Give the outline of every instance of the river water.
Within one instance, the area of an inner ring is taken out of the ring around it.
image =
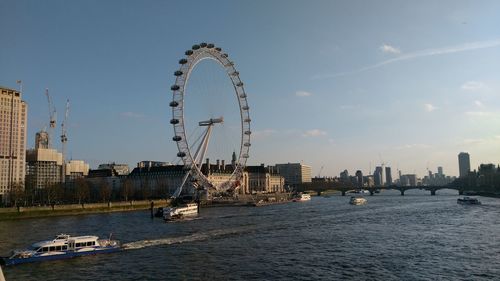
[[[482,206],[465,206],[456,204],[456,191],[439,191],[437,196],[430,196],[428,191],[406,191],[406,196],[399,196],[399,192],[383,192],[374,196],[366,196],[369,204],[362,206],[348,205],[349,196],[313,197],[311,201],[261,207],[225,207],[204,209],[198,218],[183,222],[166,223],[159,219],[150,219],[148,211],[141,211],[32,219],[0,222],[0,255],[5,255],[12,249],[25,247],[34,242],[48,239],[59,233],[106,236],[113,232],[113,237],[122,241],[128,249],[121,252],[56,261],[28,264],[4,268],[6,281],[19,280],[432,280],[488,280],[500,278],[500,199],[479,197]]]

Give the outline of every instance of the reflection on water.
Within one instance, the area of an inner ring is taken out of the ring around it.
[[[254,208],[244,207],[203,209],[199,219],[168,224],[158,219],[151,220],[147,211],[35,219],[0,222],[0,256],[15,248],[23,248],[31,243],[50,238],[59,233],[78,235],[91,234],[106,236],[113,232],[113,237],[122,241],[126,250],[118,253],[85,257],[59,261],[21,265],[4,269],[7,280],[183,280],[315,280],[354,279],[399,280],[403,279],[488,280],[495,278],[500,272],[500,247],[498,218],[500,214],[500,200],[480,197],[482,206],[457,205],[455,192],[442,191],[431,197],[428,192],[413,190],[400,197],[398,192],[384,192],[375,196],[366,196],[369,204],[362,206],[348,205],[349,196],[313,197],[312,201]]]

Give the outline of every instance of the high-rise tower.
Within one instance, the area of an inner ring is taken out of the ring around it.
[[[25,158],[26,142],[27,120],[27,104],[21,98],[21,92],[16,90],[0,86],[0,201],[6,201],[6,195],[8,195],[11,188],[14,184],[23,184],[25,176]]]
[[[386,184],[387,186],[392,185],[392,180],[391,167],[385,167],[386,180]]]
[[[459,168],[459,177],[463,177],[467,176],[469,171],[470,171],[470,157],[468,153],[466,152],[462,152],[458,154]]]

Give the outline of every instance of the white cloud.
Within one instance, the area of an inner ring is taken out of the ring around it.
[[[482,102],[478,100],[474,101],[475,105],[479,107],[483,107],[484,106]]]
[[[426,111],[431,112],[439,108],[429,103],[428,104],[424,104],[424,107]]]
[[[252,139],[254,140],[258,140],[266,138],[271,136],[277,133],[277,131],[273,129],[266,129],[258,131],[253,131],[252,134]]]
[[[308,97],[312,95],[312,93],[305,91],[298,91],[294,94],[298,97]]]
[[[396,150],[409,149],[415,149],[419,148],[421,149],[430,148],[430,146],[426,144],[406,144],[404,145],[395,147]]]
[[[123,117],[137,119],[141,119],[145,117],[143,114],[134,112],[123,112],[119,114]]]
[[[379,47],[380,50],[385,53],[398,54],[402,53],[401,52],[400,49],[387,44],[383,44],[383,45]]]
[[[494,39],[496,40],[484,41],[479,41],[466,43],[459,45],[437,48],[427,49],[410,53],[409,53],[371,65],[366,66],[355,70],[343,72],[324,74],[316,75],[311,78],[313,79],[324,79],[331,78],[353,74],[381,67],[390,64],[402,61],[412,60],[418,58],[441,55],[456,53],[474,50],[496,47],[500,47],[500,39]]]
[[[479,111],[471,111],[464,113],[469,116],[480,117],[492,117],[496,115],[496,113],[495,112]]]
[[[486,86],[483,82],[477,81],[468,81],[462,85],[461,88],[462,90],[467,91],[477,91],[486,88]]]
[[[314,130],[309,130],[302,134],[303,137],[316,137],[323,136],[327,135],[327,133],[318,129],[312,129]]]

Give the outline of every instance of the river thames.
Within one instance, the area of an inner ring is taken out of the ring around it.
[[[349,196],[313,197],[311,201],[261,207],[225,207],[204,209],[197,219],[167,224],[160,219],[150,219],[148,211],[141,211],[32,219],[0,222],[0,255],[7,255],[11,249],[23,248],[35,242],[48,239],[59,233],[106,236],[112,233],[114,238],[122,241],[128,249],[117,253],[83,257],[66,260],[28,264],[3,268],[7,281],[18,280],[490,280],[500,277],[500,199],[478,197],[483,204],[479,206],[458,205],[456,191],[438,191],[438,196],[430,196],[428,191],[407,191],[406,196],[399,196],[399,192],[383,192],[374,196],[366,196],[369,204],[362,206],[348,205]]]

